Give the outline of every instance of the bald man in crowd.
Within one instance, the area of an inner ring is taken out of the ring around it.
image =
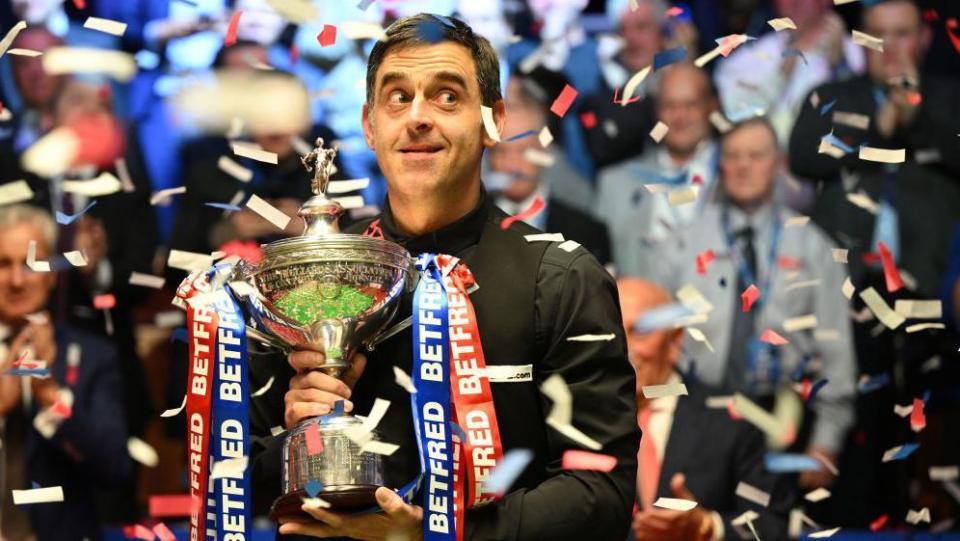
[[[645,332],[636,331],[636,325],[645,315],[670,306],[670,295],[652,282],[634,278],[625,278],[617,281],[624,325],[626,329],[629,359],[637,374],[636,393],[638,405],[638,422],[643,432],[638,455],[638,508],[632,520],[632,534],[637,541],[697,541],[737,539],[741,527],[732,525],[733,519],[750,509],[760,514],[753,524],[762,539],[782,539],[786,537],[786,518],[792,499],[792,492],[785,478],[765,471],[763,463],[764,443],[760,432],[747,423],[732,420],[725,409],[709,409],[705,403],[709,390],[691,381],[684,381],[675,369],[683,346],[683,329],[678,327]],[[685,383],[689,395],[648,399],[644,395],[644,386]],[[762,508],[736,495],[737,485],[742,482],[771,494],[770,506]],[[699,504],[688,512],[651,507],[659,496],[694,500]]]

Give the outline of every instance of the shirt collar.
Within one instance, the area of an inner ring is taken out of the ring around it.
[[[748,214],[735,205],[730,204],[728,207],[729,217],[729,222],[732,232],[737,232],[748,226],[752,227],[754,231],[760,231],[767,227],[771,220],[772,214],[774,210],[772,201],[767,201],[756,209],[752,213]]]
[[[402,245],[414,255],[425,252],[455,255],[467,248],[478,243],[489,214],[491,203],[486,191],[481,187],[480,199],[476,207],[465,215],[452,223],[431,232],[417,236],[409,236],[401,233],[392,214],[388,197],[385,203],[381,221],[381,226],[386,238]]]

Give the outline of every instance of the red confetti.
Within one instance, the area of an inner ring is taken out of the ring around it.
[[[93,300],[93,306],[97,309],[105,310],[114,308],[116,305],[116,299],[113,293],[108,293],[95,296]]]
[[[620,100],[619,96],[619,92],[620,88],[615,86],[614,93],[613,104],[624,105],[628,105],[636,102],[640,100],[643,96],[638,96],[629,99],[624,103]]]
[[[72,130],[80,145],[72,166],[87,165],[93,165],[105,168],[112,167],[116,159],[124,154],[126,147],[124,130],[115,119],[107,115],[93,113],[81,117],[66,126]]]
[[[675,17],[680,15],[683,14],[683,9],[679,7],[675,6],[673,6],[666,11],[665,14],[668,18],[671,17]]]
[[[762,334],[760,340],[763,342],[768,343],[774,345],[784,345],[789,343],[789,341],[771,329],[766,329]]]
[[[715,258],[715,254],[713,250],[707,250],[697,255],[696,260],[696,271],[700,276],[706,275],[709,264],[713,262]]]
[[[800,266],[799,261],[795,258],[788,256],[780,256],[777,261],[778,267],[785,270],[797,270]]]
[[[559,117],[563,118],[578,95],[578,91],[568,84],[567,84],[553,103],[550,109],[550,111]]]
[[[79,372],[78,367],[74,366],[68,366],[66,374],[66,381],[67,385],[71,387],[75,386],[78,380],[79,376]]]
[[[240,18],[243,12],[242,10],[237,10],[232,15],[229,22],[227,32],[224,41],[224,45],[228,47],[234,45],[237,39],[236,35]]]
[[[720,39],[719,44],[719,52],[723,57],[728,57],[730,53],[738,47],[743,44],[739,35],[729,35]]]
[[[884,527],[890,517],[886,514],[883,514],[875,520],[870,524],[870,530],[875,532],[879,530]]]
[[[509,228],[514,222],[521,221],[534,217],[544,210],[545,206],[545,202],[540,195],[537,195],[534,200],[528,208],[512,216],[503,219],[500,224],[501,229],[505,230]]]
[[[149,497],[148,503],[149,515],[154,518],[171,517],[186,517],[191,515],[191,496],[188,494],[182,495],[179,494],[175,495],[154,495]]]
[[[594,112],[590,111],[581,114],[580,117],[581,122],[585,129],[593,129],[597,124],[597,118]]]
[[[568,450],[564,452],[562,459],[562,469],[567,470],[588,470],[605,472],[609,472],[613,470],[617,463],[617,458],[612,456],[579,450]]]
[[[804,402],[808,401],[811,389],[811,383],[808,378],[804,378],[801,383],[801,397]]]
[[[915,398],[913,401],[913,407],[910,418],[910,424],[911,428],[914,432],[918,432],[924,429],[926,425],[926,420],[924,410],[924,404],[923,400],[919,398]]]
[[[732,400],[727,403],[727,410],[729,415],[732,420],[737,421],[741,421],[742,417],[739,413],[734,407],[733,401]]]
[[[153,531],[145,526],[138,524],[135,525],[125,526],[123,529],[124,536],[129,539],[135,538],[136,539],[141,539],[145,541],[154,541],[155,535]]]
[[[176,537],[166,525],[162,522],[155,524],[152,530],[161,541],[176,541]]]
[[[72,410],[70,406],[69,406],[60,399],[59,399],[49,408],[53,413],[65,419],[72,417]]]
[[[322,47],[330,46],[335,44],[337,35],[337,30],[336,26],[325,24],[322,30],[317,37],[318,41]]]
[[[703,180],[701,176],[702,175],[696,174],[692,177],[691,182],[691,184],[695,185],[699,185],[698,186],[703,184]]]
[[[760,298],[760,290],[754,285],[752,284],[741,293],[742,311],[745,312],[750,312],[752,305]]]
[[[73,0],[73,3],[75,7],[79,10],[83,10],[87,7],[86,6],[85,0]]]
[[[289,53],[289,61],[291,65],[296,64],[299,58],[299,49],[295,44],[291,46]]]
[[[305,437],[308,455],[313,456],[322,453],[324,449],[322,438],[319,430],[319,426],[315,423],[309,425],[305,433]]]
[[[958,23],[956,18],[951,18],[946,21],[946,32],[951,41],[952,44],[958,54],[960,54],[960,36],[955,35],[953,31],[958,27]]]
[[[922,96],[919,92],[913,91],[909,91],[906,95],[906,97],[908,104],[915,107],[920,105],[922,102]]]
[[[935,22],[935,21],[939,20],[939,13],[934,9],[931,8],[924,10],[923,15],[924,20],[929,23]]]
[[[878,245],[885,278],[886,286],[888,292],[893,293],[899,290],[903,287],[903,282],[895,263],[892,254],[887,246],[881,240]]]
[[[362,236],[367,237],[378,239],[384,239],[384,235],[381,227],[380,226],[380,219],[376,219],[371,223],[362,235]]]

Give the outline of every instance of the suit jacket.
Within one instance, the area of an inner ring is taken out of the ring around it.
[[[63,486],[64,502],[32,505],[27,508],[32,526],[39,541],[72,540],[84,538],[99,539],[101,534],[94,494],[95,488],[126,488],[133,484],[134,466],[127,449],[127,426],[122,406],[118,351],[105,339],[65,326],[56,326],[55,333],[59,353],[51,375],[63,387],[71,389],[74,396],[72,415],[61,424],[50,440],[45,439],[32,427],[32,418],[39,411],[35,402],[28,417],[31,421],[27,431],[25,451],[28,480],[37,482],[42,487]],[[80,351],[77,379],[71,386],[67,379],[67,353],[70,344],[78,344]]]
[[[767,472],[764,467],[763,456],[766,451],[764,437],[756,428],[744,421],[733,421],[725,409],[710,409],[705,404],[709,389],[687,381],[689,396],[679,397],[665,451],[658,488],[658,495],[670,497],[670,478],[677,473],[684,473],[687,485],[699,504],[722,515],[725,528],[725,539],[732,541],[740,539],[731,521],[751,508],[761,516],[753,523],[761,539],[787,539],[787,516],[796,496],[787,477]],[[770,505],[765,509],[736,495],[736,487],[741,481],[771,494]]]
[[[588,215],[555,199],[551,199],[546,210],[547,211],[545,231],[563,234],[564,238],[574,240],[588,249],[600,263],[605,265],[611,261],[610,243],[606,226]]]

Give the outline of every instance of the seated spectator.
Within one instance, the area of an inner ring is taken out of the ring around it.
[[[674,328],[642,333],[633,328],[643,313],[670,303],[669,294],[651,282],[633,278],[617,280],[623,320],[626,332],[629,359],[637,374],[636,389],[639,422],[642,432],[638,461],[638,509],[632,521],[633,538],[639,541],[692,541],[736,539],[735,531],[744,529],[730,524],[733,519],[751,509],[761,515],[753,523],[761,539],[785,539],[787,535],[787,514],[793,502],[793,492],[786,478],[765,471],[763,459],[765,448],[762,434],[748,423],[733,421],[725,409],[710,409],[704,404],[710,390],[691,379],[682,379],[675,369],[683,346],[683,328]],[[734,494],[741,481],[771,494],[770,505],[763,509]],[[642,387],[681,383],[686,385],[689,396],[671,396],[649,399],[644,396]],[[655,508],[650,505],[660,496],[695,500],[698,506],[687,512]]]
[[[925,74],[920,64],[931,35],[916,5],[910,0],[889,0],[864,7],[862,31],[884,40],[884,52],[867,50],[868,76],[844,82],[829,83],[816,89],[806,101],[790,141],[790,166],[795,175],[823,183],[811,217],[850,251],[851,278],[855,286],[865,286],[884,280],[877,256],[878,244],[883,241],[899,267],[915,279],[916,294],[933,299],[944,272],[951,231],[949,225],[958,217],[960,190],[955,179],[960,176],[960,153],[955,145],[960,128],[960,80]],[[906,161],[897,165],[860,159],[858,149],[861,145],[889,149],[905,149]],[[853,207],[847,197],[854,192],[863,194],[874,203],[861,210]],[[833,134],[830,153],[819,153],[822,138]]]
[[[2,359],[4,363],[0,377],[0,414],[4,419],[3,447],[5,472],[3,492],[2,535],[4,539],[72,540],[81,538],[100,539],[100,519],[93,492],[99,488],[131,488],[134,468],[127,450],[127,429],[123,408],[120,369],[122,358],[107,340],[65,324],[53,323],[44,311],[58,278],[53,272],[35,272],[26,266],[29,245],[36,242],[36,261],[49,261],[56,255],[56,225],[45,211],[25,205],[0,206],[0,315],[0,326],[4,331]],[[22,506],[13,505],[11,490],[32,489],[32,482],[42,487],[62,486],[65,497],[62,503]],[[7,371],[15,361],[45,360],[50,378],[9,375]]]
[[[771,32],[738,48],[727,58],[718,59],[714,75],[725,114],[735,120],[750,110],[763,110],[775,128],[781,144],[785,149],[789,140],[791,129],[805,98],[812,89],[825,82],[845,79],[864,72],[864,55],[862,47],[853,42],[843,20],[832,8],[831,0],[776,0],[775,5],[778,17],[789,17],[795,24],[797,29]]]
[[[572,186],[562,179],[578,176],[571,168],[563,153],[554,146],[543,149],[536,134],[511,141],[506,141],[510,136],[530,131],[538,132],[547,119],[547,103],[531,80],[518,76],[512,76],[508,85],[507,114],[503,141],[489,151],[491,169],[494,174],[505,179],[505,185],[496,192],[496,205],[509,214],[516,214],[526,209],[539,196],[547,205],[539,214],[525,220],[531,225],[547,232],[563,234],[565,239],[571,239],[582,244],[603,264],[610,262],[610,247],[606,227],[586,213],[566,203],[567,198],[576,194],[570,192],[585,190],[587,194],[580,199],[589,199],[589,187],[584,181]],[[540,162],[530,156],[540,156],[554,163]]]
[[[639,157],[601,170],[598,180],[598,194],[595,208],[596,216],[605,222],[613,238],[614,260],[618,275],[650,277],[654,262],[650,255],[655,246],[676,230],[683,228],[697,216],[714,191],[719,148],[715,141],[709,119],[710,113],[718,108],[707,74],[690,64],[680,64],[665,70],[660,78],[657,105],[657,116],[669,129],[659,146],[651,146]],[[668,190],[684,190],[692,186],[699,186],[696,201],[679,205],[670,205]],[[677,179],[673,185],[663,185],[666,179]]]
[[[769,406],[779,394],[786,400],[797,400],[790,383],[807,377],[812,383],[822,378],[829,380],[812,403],[813,420],[806,452],[835,460],[843,448],[847,431],[853,423],[856,367],[846,299],[840,294],[846,273],[845,266],[833,260],[829,238],[815,225],[789,226],[785,222],[796,215],[773,201],[772,192],[781,159],[773,127],[760,116],[737,125],[723,136],[720,162],[722,200],[708,206],[694,222],[660,245],[656,255],[658,282],[672,292],[692,285],[709,305],[696,308],[707,317],[699,327],[707,340],[688,342],[687,351],[695,363],[695,375],[705,383],[744,393]],[[803,486],[826,486],[833,481],[828,471],[824,469],[800,475]],[[789,319],[815,315],[817,322],[786,331]],[[770,434],[780,446],[793,442],[788,426],[780,434]],[[769,337],[771,330],[789,342]],[[751,296],[750,286],[758,293]],[[800,287],[795,284],[813,281]]]

